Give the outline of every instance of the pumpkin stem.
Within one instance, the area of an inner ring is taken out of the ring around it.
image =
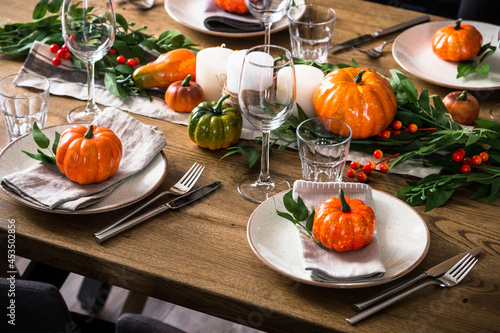
[[[188,74],[182,82],[181,86],[182,85],[184,87],[186,87],[190,85],[191,74]]]
[[[459,95],[458,100],[462,101],[466,101],[467,99],[467,91],[465,90]]]
[[[462,21],[464,20],[461,18],[459,18],[455,23],[453,27],[454,30],[460,30],[461,26],[460,26]]]
[[[222,96],[218,101],[214,108],[214,114],[218,115],[222,114],[222,105],[224,101],[225,100],[230,97],[230,94],[225,94],[227,95]]]
[[[84,135],[84,136],[86,139],[90,139],[93,138],[94,134],[93,133],[93,125],[90,125],[88,129]]]
[[[347,212],[351,210],[351,208],[345,199],[343,190],[341,188],[339,191],[339,195],[341,203],[341,211],[343,212]]]
[[[363,68],[363,70],[359,71],[357,75],[355,77],[353,81],[355,82],[353,83],[360,83],[362,79],[362,75],[366,72]]]

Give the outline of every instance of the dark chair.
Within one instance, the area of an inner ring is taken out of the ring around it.
[[[125,313],[118,320],[116,324],[116,333],[140,333],[144,332],[153,333],[185,333],[181,330],[172,326],[170,326],[158,320],[140,315],[139,314]]]

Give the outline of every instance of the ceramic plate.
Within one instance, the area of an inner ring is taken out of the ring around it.
[[[373,286],[389,282],[406,274],[416,267],[423,259],[427,253],[430,243],[429,232],[425,222],[416,211],[404,202],[392,196],[377,190],[372,190],[374,201],[374,210],[377,217],[377,227],[382,260],[387,271],[383,278],[371,281],[355,282],[330,282],[326,283],[313,281],[310,276],[310,272],[303,269],[301,262],[301,247],[295,226],[290,222],[278,216],[275,209],[286,211],[282,201],[285,191],[267,200],[257,207],[249,219],[247,230],[247,237],[251,247],[259,259],[272,269],[290,278],[304,283],[323,287],[336,288],[357,288]]]
[[[484,77],[478,72],[471,73],[463,78],[456,79],[458,62],[446,61],[441,59],[434,54],[431,43],[432,37],[435,32],[442,27],[454,24],[456,21],[439,21],[421,24],[405,31],[398,37],[393,45],[393,55],[396,61],[407,71],[424,80],[438,85],[460,90],[466,89],[473,90],[483,90],[496,89],[500,88],[500,52],[497,51],[483,62],[490,64],[490,72],[488,76]],[[464,21],[464,23],[472,25],[483,35],[483,45],[490,42],[494,46],[498,46],[498,37],[499,27],[491,24],[473,21]]]
[[[167,13],[176,21],[192,29],[205,33],[213,35],[229,37],[250,37],[264,35],[264,31],[251,32],[245,33],[230,33],[213,31],[209,30],[205,27],[204,22],[207,16],[205,9],[211,0],[190,0],[170,1],[166,0],[164,4]],[[288,18],[284,17],[283,19],[277,22],[272,25],[272,32],[277,32],[288,28]],[[296,5],[303,4],[305,0],[295,0]]]
[[[166,155],[161,151],[150,163],[146,168],[137,174],[131,177],[104,199],[97,203],[80,210],[75,211],[71,211],[56,209],[51,210],[37,205],[21,198],[4,189],[5,192],[15,199],[27,206],[40,210],[53,213],[66,214],[89,214],[105,212],[125,207],[134,203],[142,199],[152,193],[163,181],[166,175],[167,167]],[[39,162],[22,153],[21,150],[32,152],[36,151],[37,147],[30,133],[10,143],[0,154],[0,178],[11,173],[28,168],[30,166]],[[63,124],[41,129],[49,139],[53,140],[55,132],[61,133],[74,124]]]

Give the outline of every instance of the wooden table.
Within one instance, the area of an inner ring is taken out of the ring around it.
[[[128,209],[93,215],[61,215],[42,212],[24,206],[0,192],[0,223],[2,251],[5,251],[5,237],[8,220],[16,220],[16,251],[18,255],[213,315],[270,332],[385,332],[389,331],[480,332],[498,330],[500,301],[498,273],[500,269],[499,250],[500,239],[499,202],[492,204],[468,199],[474,191],[460,188],[445,206],[426,213],[422,205],[415,208],[427,223],[431,239],[428,255],[410,275],[415,275],[450,257],[471,247],[483,247],[479,263],[461,285],[453,289],[429,288],[353,327],[344,320],[355,313],[352,304],[382,289],[388,285],[358,289],[330,289],[296,283],[269,269],[255,256],[247,242],[246,233],[248,218],[257,205],[243,199],[237,192],[237,183],[247,175],[257,173],[256,169],[249,170],[246,158],[238,156],[218,161],[226,152],[205,150],[192,143],[186,134],[187,127],[136,115],[141,122],[157,126],[163,131],[168,144],[164,151],[168,160],[168,175],[158,191],[167,189],[183,174],[194,161],[202,162],[207,168],[198,185],[204,185],[220,179],[223,187],[205,199],[176,212],[168,212],[102,245],[95,244],[92,233],[123,213]],[[361,1],[321,0],[337,10],[338,20],[334,36],[335,43],[416,17],[418,13]],[[142,11],[122,2],[116,2],[116,9],[130,21],[148,25],[148,31],[157,34],[167,29],[178,29],[203,48],[226,43],[229,48],[240,49],[263,43],[263,37],[245,38],[222,38],[193,31],[172,20],[164,11],[164,2],[160,0],[151,11]],[[302,177],[297,151],[272,149],[271,171],[292,181]],[[330,63],[349,63],[353,57],[361,64],[387,74],[390,68],[401,69],[389,53],[375,60],[353,51],[330,55]],[[36,0],[27,0],[21,7],[15,2],[4,3],[0,21],[29,22]],[[66,123],[66,113],[82,101],[51,95],[48,125]],[[405,185],[405,176],[372,174],[370,186],[391,194]],[[1,55],[0,76],[17,73],[25,58]],[[482,118],[486,118],[490,106],[500,101],[498,90],[479,93]],[[443,96],[451,90],[433,85],[409,75],[418,87]],[[272,42],[289,47],[287,30],[272,35]],[[0,148],[8,144],[2,116],[1,123]],[[6,256],[2,253],[1,260],[4,266]]]

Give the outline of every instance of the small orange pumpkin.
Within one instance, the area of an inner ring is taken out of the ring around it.
[[[445,96],[443,102],[448,110],[454,121],[466,125],[471,125],[478,117],[480,112],[480,108],[479,104],[477,100],[473,95],[469,94],[465,91],[458,91],[452,92]]]
[[[323,244],[326,248],[341,252],[352,250],[358,250],[369,244],[373,237],[377,223],[375,214],[372,209],[359,199],[352,199],[344,196],[342,188],[339,192],[339,198],[335,197],[329,199],[319,206],[315,213],[313,227],[313,234],[316,240]]]
[[[56,155],[56,162],[60,171],[70,179],[80,184],[87,184],[100,182],[105,180],[114,174],[118,169],[123,153],[123,148],[120,139],[109,129],[105,127],[95,127],[92,125],[75,125],[63,132],[58,143]]]
[[[190,81],[191,75],[187,75],[183,81],[177,81],[171,84],[167,89],[165,95],[165,100],[168,106],[173,110],[179,112],[190,112],[202,102],[204,96],[202,88],[195,82]]]
[[[245,2],[245,0],[214,0],[218,7],[232,13],[243,14],[249,13],[249,11]]]
[[[332,71],[321,81],[314,94],[313,102],[317,117],[329,117],[341,120],[348,124],[352,131],[352,139],[361,139],[376,135],[388,127],[394,119],[397,109],[397,102],[395,94],[388,80],[370,69],[349,67]],[[333,128],[332,132],[336,133]]]
[[[458,19],[454,25],[444,27],[435,32],[432,38],[432,48],[434,53],[440,58],[444,60],[457,61],[469,60],[477,55],[481,47],[483,39],[482,35],[474,26],[466,24],[462,24],[462,19]]]

